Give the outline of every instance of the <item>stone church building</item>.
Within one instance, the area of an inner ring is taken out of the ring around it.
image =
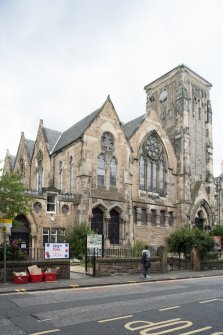
[[[21,237],[29,247],[40,248],[47,242],[63,242],[66,228],[70,225],[87,221],[95,231],[104,235],[105,247],[129,247],[138,239],[155,246],[164,245],[168,234],[179,226],[192,225],[210,229],[214,221],[214,189],[213,176],[212,113],[210,99],[210,83],[184,65],[180,65],[144,87],[147,96],[146,112],[127,123],[122,123],[109,96],[102,106],[63,132],[46,128],[41,119],[36,138],[30,141],[22,132],[16,156],[12,157],[8,151],[5,160],[4,171],[19,171],[33,200],[32,210],[27,216],[20,212],[16,219],[23,223],[12,229],[12,238]]]

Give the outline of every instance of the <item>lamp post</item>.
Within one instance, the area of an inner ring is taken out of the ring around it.
[[[51,221],[50,230],[50,243],[52,243],[52,225],[55,221],[55,216],[54,218],[53,214],[51,214],[50,221]]]

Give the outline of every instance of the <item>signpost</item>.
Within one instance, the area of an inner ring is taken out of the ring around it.
[[[7,258],[6,260],[7,243],[6,238],[7,232],[11,229],[12,225],[12,219],[4,219],[0,218],[0,228],[3,228],[4,240],[4,276],[3,280],[5,284],[6,282],[6,264]]]

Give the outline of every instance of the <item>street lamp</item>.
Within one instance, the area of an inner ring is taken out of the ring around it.
[[[55,216],[54,218],[53,214],[51,214],[50,221],[51,221],[50,230],[50,243],[52,243],[52,225],[55,221]]]
[[[215,179],[216,192],[217,204],[217,208],[218,224],[221,225],[221,203],[222,191],[222,187],[223,175],[221,175]]]

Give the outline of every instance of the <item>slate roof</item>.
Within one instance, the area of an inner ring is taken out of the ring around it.
[[[64,132],[62,133],[54,149],[53,148],[53,152],[55,152],[70,144],[74,142],[78,139],[82,137],[85,131],[90,125],[95,118],[101,111],[102,110],[104,105],[98,109],[81,120]]]
[[[45,134],[46,142],[47,143],[49,152],[51,153],[51,152],[55,146],[59,139],[62,133],[58,131],[47,128],[43,128],[44,134]]]
[[[145,118],[147,114],[144,114],[135,119],[123,125],[125,133],[127,138],[130,139],[131,137],[137,129],[141,124],[142,122]]]
[[[31,160],[33,153],[35,142],[35,141],[27,139],[25,139],[25,145],[26,145],[29,157],[30,161]]]

